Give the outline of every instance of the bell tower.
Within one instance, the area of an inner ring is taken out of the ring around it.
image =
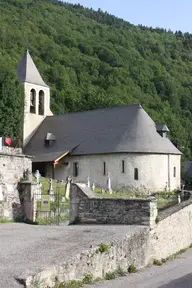
[[[48,85],[44,82],[31,57],[28,50],[27,50],[17,69],[18,76],[21,82],[24,86],[25,96],[24,115],[23,132],[23,145],[25,146],[28,142],[41,123],[45,118],[47,116],[53,115],[50,109],[50,89]]]

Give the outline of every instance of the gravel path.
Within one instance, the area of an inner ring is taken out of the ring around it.
[[[91,245],[97,246],[102,242],[106,243],[111,241],[113,239],[124,237],[124,236],[146,228],[142,226],[96,226],[85,225],[75,226],[69,226],[65,225],[61,226],[36,226],[19,223],[11,223],[9,224],[0,224],[0,288],[17,288],[22,286],[16,282],[15,277],[22,278],[44,269],[53,265],[61,263],[83,251],[89,249]]]
[[[192,288],[192,249],[189,249],[185,254],[178,255],[176,259],[169,261],[161,266],[154,266],[150,268],[146,268],[139,272],[135,274],[131,274],[126,277],[118,278],[112,281],[107,281],[97,285],[90,286],[89,288]]]

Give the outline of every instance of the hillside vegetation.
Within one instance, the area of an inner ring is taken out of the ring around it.
[[[136,103],[141,103],[153,119],[160,123],[166,123],[171,131],[171,137],[179,146],[187,159],[191,156],[192,126],[192,36],[188,33],[183,34],[179,31],[175,34],[170,31],[148,28],[141,26],[136,26],[101,11],[96,12],[78,5],[72,5],[52,0],[0,0],[0,69],[2,73],[8,64],[14,70],[26,50],[29,49],[34,60],[44,79],[51,86],[51,108],[54,114],[58,114],[75,111],[82,111],[91,109]],[[0,82],[0,117],[3,117],[1,90],[2,85]]]

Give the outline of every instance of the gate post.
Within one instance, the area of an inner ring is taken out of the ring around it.
[[[24,218],[25,221],[29,220],[30,221],[34,222],[36,219],[36,202],[34,198],[35,192],[37,191],[39,184],[34,182],[27,181],[23,181],[19,183],[19,185],[20,199],[22,207]]]

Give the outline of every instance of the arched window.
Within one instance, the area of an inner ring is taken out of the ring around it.
[[[135,168],[134,171],[134,180],[138,180],[139,176],[138,178],[138,168]]]
[[[173,177],[176,177],[176,167],[174,167],[173,170]]]
[[[30,94],[30,113],[31,113],[35,114],[36,112],[36,91],[33,89],[31,89]]]
[[[39,93],[39,115],[44,115],[44,92],[41,90]]]

